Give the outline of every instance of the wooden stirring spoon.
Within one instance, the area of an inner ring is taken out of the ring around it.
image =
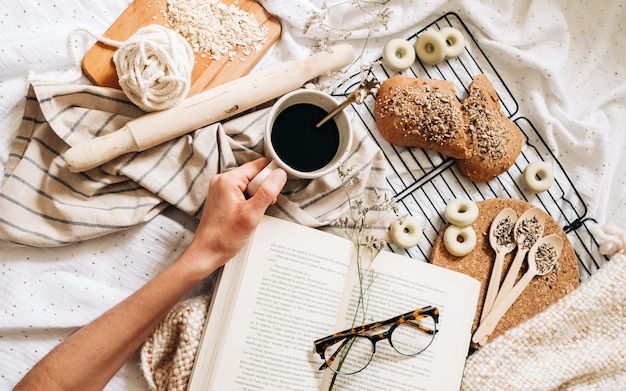
[[[513,236],[513,231],[517,218],[517,214],[512,208],[505,208],[498,213],[491,224],[489,234],[489,241],[496,254],[481,314],[481,321],[486,318],[494,303],[498,293],[502,273],[504,256],[515,248],[516,243]]]
[[[501,318],[511,306],[535,276],[544,275],[548,274],[556,265],[560,257],[563,246],[563,241],[560,236],[553,234],[539,239],[531,248],[528,253],[528,270],[522,277],[492,310],[485,320],[480,323],[473,336],[472,341],[484,346]]]

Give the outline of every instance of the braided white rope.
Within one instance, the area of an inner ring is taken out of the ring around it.
[[[150,25],[140,29],[126,41],[120,45],[113,57],[121,88],[132,102],[145,111],[155,111],[168,109],[180,103],[188,94],[191,84],[191,75],[194,63],[194,57],[192,49],[188,42],[177,33],[165,27],[158,25]],[[112,43],[103,40],[107,44]]]
[[[47,82],[62,83],[68,83],[77,80],[81,75],[81,60],[72,41],[74,34],[79,33],[86,33],[102,43],[118,48],[113,57],[120,86],[129,99],[141,109],[148,112],[168,109],[180,103],[187,95],[191,86],[191,76],[194,64],[194,55],[190,44],[179,34],[163,26],[153,24],[141,28],[125,42],[116,41],[97,34],[86,28],[76,28],[68,35],[68,49],[69,55],[75,67],[69,75],[52,79],[37,77],[34,72],[30,71],[26,79],[32,83],[43,83]]]

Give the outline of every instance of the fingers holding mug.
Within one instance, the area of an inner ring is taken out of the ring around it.
[[[271,161],[249,182],[245,192],[250,196],[254,196],[261,185],[274,169],[279,168],[279,167],[275,161]]]
[[[265,155],[271,162],[250,183],[246,191],[249,195],[253,195],[263,181],[273,169],[280,168],[286,171],[289,178],[310,179],[318,178],[331,172],[348,156],[352,143],[352,133],[351,124],[346,113],[341,111],[319,128],[315,125],[330,112],[337,107],[337,102],[329,95],[320,91],[308,89],[300,89],[290,92],[282,97],[273,105],[268,114],[264,133]]]

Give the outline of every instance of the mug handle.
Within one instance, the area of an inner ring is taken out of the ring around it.
[[[279,166],[273,159],[269,164],[262,169],[249,183],[246,189],[246,193],[250,196],[253,196],[257,191],[263,182],[269,175],[274,169],[279,168]]]

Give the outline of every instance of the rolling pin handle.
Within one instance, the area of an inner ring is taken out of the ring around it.
[[[116,131],[100,137],[95,138],[83,143],[74,146],[67,150],[63,155],[68,167],[69,171],[74,173],[81,172],[97,167],[123,154],[138,151],[136,142],[129,128],[125,126]]]

